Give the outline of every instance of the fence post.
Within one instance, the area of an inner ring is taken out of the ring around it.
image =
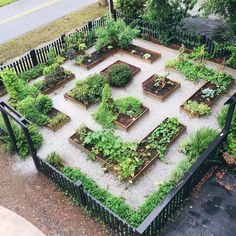
[[[89,31],[91,31],[93,27],[92,22],[93,21],[89,21],[88,23],[88,27]]]
[[[32,60],[33,66],[37,66],[39,64],[37,58],[35,50],[34,49],[30,51],[30,55]]]
[[[32,139],[28,129],[28,125],[27,127],[22,127],[22,130],[25,136],[27,144],[28,144],[29,150],[33,159],[35,166],[38,171],[40,171],[40,165],[39,160],[36,153],[35,149],[33,145]]]
[[[81,205],[84,207],[86,207],[87,203],[86,205],[86,201],[84,195],[84,191],[82,183],[79,179],[75,184],[77,188],[78,192],[77,190],[80,199]]]
[[[61,38],[62,44],[65,44],[65,34],[61,35]]]
[[[13,146],[16,152],[18,152],[17,143],[17,141],[13,130],[8,116],[4,111],[1,111],[2,116],[5,124],[6,126],[7,131]]]

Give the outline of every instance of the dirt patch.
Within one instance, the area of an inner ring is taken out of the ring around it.
[[[12,170],[12,167],[14,163],[14,158],[6,154],[0,149],[0,164],[1,168],[0,175],[0,205],[1,205],[17,213],[25,218],[47,235],[68,236],[108,236],[113,234],[107,232],[104,226],[98,223],[87,215],[81,207],[77,206],[70,202],[69,198],[63,195],[61,191],[57,190],[55,186],[51,183],[43,176],[37,174],[30,176],[25,176]]]

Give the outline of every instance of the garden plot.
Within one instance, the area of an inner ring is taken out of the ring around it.
[[[118,52],[107,59],[90,70],[75,66],[73,61],[66,62],[63,67],[72,71],[75,75],[77,80],[83,80],[90,75],[94,73],[99,73],[117,60],[121,60],[142,69],[129,84],[124,88],[112,88],[112,95],[116,99],[126,96],[133,96],[139,98],[144,106],[149,108],[150,112],[141,119],[127,132],[116,130],[115,134],[119,136],[125,141],[129,142],[134,141],[140,141],[145,137],[164,120],[168,117],[178,117],[179,121],[187,127],[187,131],[171,145],[163,160],[158,160],[133,184],[119,181],[111,172],[105,174],[101,164],[95,161],[87,160],[87,155],[69,143],[68,138],[75,133],[75,131],[83,123],[89,128],[93,130],[101,129],[101,126],[96,123],[92,117],[91,114],[97,110],[99,106],[98,104],[93,105],[87,110],[83,109],[75,103],[65,100],[64,96],[67,92],[75,87],[76,80],[69,81],[64,87],[58,89],[50,95],[53,99],[54,107],[68,115],[71,119],[71,121],[55,133],[46,129],[42,129],[42,133],[44,137],[45,143],[39,151],[37,155],[44,157],[52,151],[58,152],[70,166],[77,167],[93,179],[102,187],[108,190],[114,195],[123,197],[129,205],[136,208],[143,203],[146,197],[157,189],[159,185],[170,178],[172,172],[184,157],[184,155],[178,151],[178,145],[193,132],[199,128],[207,126],[218,128],[215,116],[222,106],[225,101],[235,90],[235,84],[228,93],[221,96],[213,107],[211,115],[197,119],[190,118],[184,113],[180,113],[180,106],[199,89],[205,84],[205,81],[200,81],[196,84],[190,81],[185,80],[184,76],[177,72],[171,72],[168,78],[180,83],[182,87],[177,90],[162,103],[147,96],[143,93],[142,83],[154,74],[161,75],[168,71],[165,67],[166,60],[175,59],[178,53],[174,50],[137,39],[134,44],[162,54],[162,57],[152,64],[146,62],[120,52]],[[208,64],[213,67],[218,67],[220,66],[210,63]],[[29,158],[26,162],[31,162]],[[22,162],[22,167],[26,163]]]

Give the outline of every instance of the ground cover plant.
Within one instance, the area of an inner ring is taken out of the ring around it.
[[[165,197],[175,186],[178,182],[199,156],[217,136],[217,131],[210,128],[201,128],[191,135],[192,136],[181,145],[181,149],[186,155],[185,157],[179,164],[172,174],[171,178],[167,181],[161,184],[157,190],[149,196],[147,198],[145,202],[136,210],[132,208],[126,204],[123,198],[117,197],[114,196],[104,189],[99,187],[94,180],[93,180],[86,175],[79,169],[66,166],[61,170],[65,175],[75,182],[79,180],[83,182],[84,189],[99,201],[133,226],[137,227]],[[101,133],[96,137],[99,137],[103,131],[97,131]],[[87,131],[81,134],[86,136]]]
[[[76,146],[89,153],[88,158],[101,161],[106,169],[113,172],[122,180],[135,181],[148,166],[154,162],[157,158],[162,159],[169,145],[185,130],[184,126],[180,124],[177,118],[169,118],[164,121],[161,124],[139,143],[137,142],[130,143],[124,142],[110,130],[97,131],[93,131],[84,126],[78,129],[74,135],[70,137],[69,141]]]
[[[166,66],[174,69],[184,74],[186,78],[192,81],[196,82],[200,79],[210,82],[206,85],[205,85],[196,93],[183,104],[183,107],[193,115],[197,114],[202,115],[206,115],[210,113],[212,104],[219,95],[227,91],[227,90],[234,80],[232,76],[222,71],[216,71],[210,68],[208,68],[203,64],[205,56],[204,48],[203,47],[195,51],[191,54],[187,56],[184,52],[184,48],[181,48],[179,56],[176,59],[166,62]],[[188,60],[188,58],[194,59],[192,61]]]
[[[127,96],[129,97],[122,98],[114,101],[112,97],[112,93],[110,88],[107,84],[105,86],[102,93],[102,101],[100,105],[98,110],[94,113],[93,114],[93,118],[106,129],[114,129],[115,127],[115,122],[121,113],[122,114],[127,115],[135,118],[141,115],[143,111],[142,107],[142,103],[137,99],[133,97]]]
[[[26,142],[24,134],[21,128],[16,124],[12,121],[11,122],[12,127],[16,138],[16,145],[18,149],[18,154],[20,158],[25,159],[29,154],[29,150],[28,145]],[[10,153],[14,152],[14,148],[7,132],[5,124],[2,118],[0,118],[0,140],[3,144],[3,149]],[[30,126],[29,127],[29,133],[30,133],[35,150],[38,150],[41,146],[43,142],[43,138],[36,126],[32,125]]]
[[[90,76],[84,80],[78,80],[76,83],[76,87],[68,92],[65,96],[68,98],[69,97],[81,103],[86,106],[93,104],[101,100],[103,88],[107,83],[106,79],[103,75],[95,74]]]
[[[54,87],[55,87],[61,83],[68,81],[73,78],[74,78],[74,75],[68,70],[67,70],[60,66],[59,65],[58,63],[55,63],[46,67],[45,67],[43,72],[44,78],[42,86],[42,91],[45,93],[49,93],[53,91],[54,91]]]
[[[9,101],[11,105],[15,108],[28,119],[35,124],[41,126],[48,124],[52,124],[58,123],[58,117],[54,120],[55,117],[51,118],[50,119],[49,115],[53,108],[53,103],[51,98],[45,95],[41,94],[42,81],[37,82],[33,85],[29,85],[26,81],[19,77],[13,69],[6,69],[0,74],[3,80],[5,86],[10,97]],[[60,121],[62,122],[66,121],[61,118],[60,116]]]
[[[163,75],[153,75],[145,81],[142,84],[144,93],[149,96],[154,98],[160,101],[163,101],[177,89],[181,86],[178,82],[168,79],[169,73],[167,73]]]

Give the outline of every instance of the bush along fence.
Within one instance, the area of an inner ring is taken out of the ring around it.
[[[53,182],[60,187],[62,191],[67,193],[78,203],[89,211],[94,216],[105,222],[108,227],[122,236],[152,236],[163,230],[164,227],[170,218],[180,207],[183,201],[189,197],[192,191],[204,176],[212,168],[212,160],[219,156],[226,141],[229,132],[236,103],[236,93],[225,103],[229,105],[229,108],[224,129],[200,156],[179,182],[144,220],[137,228],[134,227],[121,218],[90,194],[83,188],[83,182],[79,181],[75,183],[72,181],[61,172],[39,157],[38,157],[33,145],[31,137],[28,128],[32,124],[11,107],[4,102],[0,102],[0,111],[6,127],[5,133],[7,132],[17,153],[17,148],[15,135],[12,126],[12,122],[15,122],[22,128],[27,144],[35,165],[38,171],[46,176]]]

